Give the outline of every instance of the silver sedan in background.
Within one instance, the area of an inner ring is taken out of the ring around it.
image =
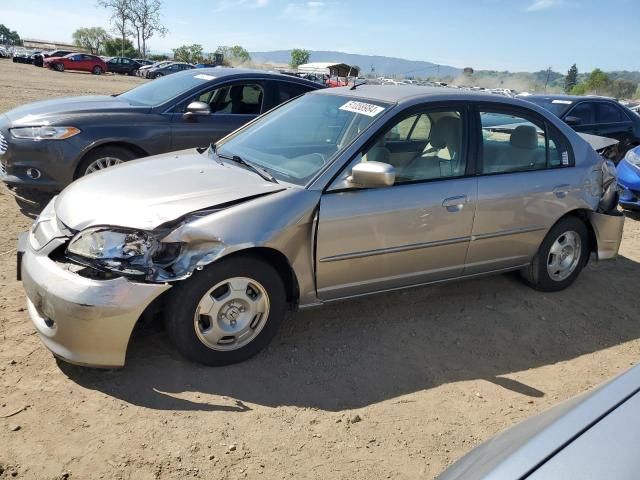
[[[208,365],[222,365],[245,360],[264,348],[274,335],[288,307],[303,308],[387,290],[517,270],[531,287],[549,292],[565,289],[574,281],[593,253],[600,261],[617,256],[624,219],[616,210],[615,181],[610,168],[591,146],[556,117],[530,103],[504,97],[448,89],[408,86],[359,86],[318,91],[285,103],[206,149],[192,149],[139,160],[77,180],[47,206],[20,245],[21,269],[30,316],[45,345],[56,355],[71,362],[95,366],[123,366],[131,330],[143,313],[164,315],[169,336],[183,356]]]

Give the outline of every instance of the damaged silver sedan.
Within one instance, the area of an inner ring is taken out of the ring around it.
[[[275,334],[289,306],[303,308],[370,293],[520,269],[525,282],[542,291],[558,291],[572,284],[592,254],[601,261],[617,256],[624,219],[616,211],[615,177],[611,168],[582,138],[550,113],[519,100],[462,91],[413,87],[360,86],[354,88],[320,90],[286,103],[206,149],[190,150],[135,161],[77,180],[48,205],[20,244],[21,272],[31,318],[45,345],[58,357],[77,364],[111,367],[124,365],[130,334],[142,314],[163,314],[170,337],[183,356],[206,365],[223,365],[245,360],[264,348]]]

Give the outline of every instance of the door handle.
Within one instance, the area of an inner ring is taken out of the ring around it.
[[[442,206],[446,208],[450,212],[457,212],[462,210],[467,202],[467,195],[462,195],[460,196],[456,196],[447,198],[443,201]]]
[[[555,196],[559,198],[565,198],[567,194],[568,194],[570,189],[570,185],[568,184],[564,184],[556,186],[553,190],[552,190]]]

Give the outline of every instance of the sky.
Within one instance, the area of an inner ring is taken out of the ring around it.
[[[582,72],[598,67],[604,70],[640,70],[640,0],[163,0],[162,18],[169,32],[164,38],[152,38],[149,43],[152,52],[163,53],[183,44],[202,43],[205,52],[214,51],[218,45],[241,45],[250,51],[282,50],[300,48],[397,57],[462,67],[517,71],[536,71],[550,67],[564,73],[574,62]],[[81,27],[109,26],[109,11],[97,6],[95,0],[0,0],[0,22],[25,37],[68,42],[74,30]]]

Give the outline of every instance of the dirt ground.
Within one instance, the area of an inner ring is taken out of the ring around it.
[[[627,216],[620,258],[614,262],[589,265],[572,288],[557,294],[540,294],[523,285],[514,274],[390,293],[300,313],[287,320],[269,349],[248,362],[226,368],[204,368],[180,359],[162,330],[151,326],[138,329],[129,347],[127,367],[116,371],[91,370],[58,363],[40,343],[27,316],[22,285],[15,280],[15,246],[18,233],[27,230],[38,207],[20,203],[2,187],[0,199],[0,478],[77,479],[287,478],[402,479],[433,478],[454,460],[495,433],[613,376],[636,362],[640,349],[637,284],[640,277],[640,216]],[[30,101],[73,94],[118,93],[143,81],[135,78],[53,72],[0,60],[0,113]]]

